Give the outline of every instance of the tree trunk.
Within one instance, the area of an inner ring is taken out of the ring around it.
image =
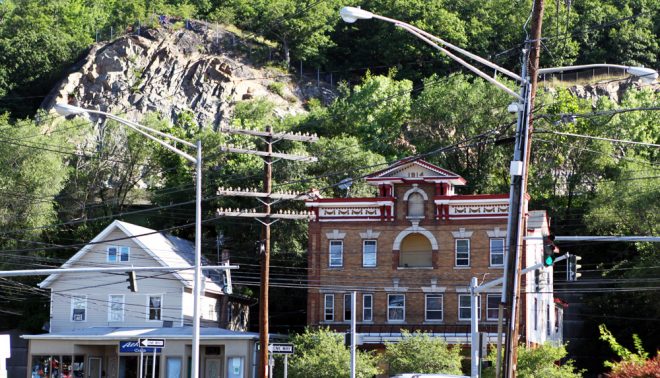
[[[286,39],[282,39],[282,43],[284,52],[284,57],[287,69],[290,65],[290,51],[288,43]]]

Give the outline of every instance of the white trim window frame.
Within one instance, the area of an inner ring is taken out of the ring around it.
[[[388,294],[387,311],[387,318],[388,322],[405,322],[405,294]]]
[[[372,322],[373,320],[373,295],[371,294],[363,294],[362,309],[362,313],[363,317],[362,318],[364,322]]]
[[[458,321],[471,321],[471,294],[458,294]],[[477,296],[477,307],[478,319],[481,320],[481,305],[480,296]]]
[[[459,239],[455,239],[455,267],[470,267],[470,239],[461,238]]]
[[[325,294],[324,297],[324,321],[329,322],[335,321],[334,320],[334,294]]]
[[[343,267],[343,240],[329,240],[329,267]]]
[[[130,261],[130,247],[124,246],[107,246],[107,253],[106,258],[107,262],[126,262]]]
[[[108,309],[108,322],[123,322],[124,320],[125,296],[121,294],[108,294],[108,301],[109,304]]]
[[[351,305],[351,300],[352,294],[344,294],[344,311],[343,320],[346,321],[351,321],[352,312]]]
[[[504,238],[490,238],[489,243],[490,248],[489,249],[489,262],[491,267],[503,267],[504,263],[504,253],[505,247]]]
[[[497,321],[499,317],[499,305],[501,301],[501,294],[487,294],[486,319],[488,321]]]
[[[369,268],[377,266],[377,240],[369,239],[371,240],[363,240],[362,259],[363,267],[369,267]]]
[[[87,322],[87,295],[72,295],[71,298],[71,316],[70,318],[72,322]]]
[[[425,294],[425,321],[430,322],[443,322],[443,294]]]
[[[157,294],[155,295],[147,295],[146,317],[147,321],[162,321],[163,301],[163,295]],[[156,301],[152,301],[152,297],[154,300]]]

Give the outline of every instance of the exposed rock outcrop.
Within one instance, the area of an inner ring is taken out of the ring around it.
[[[228,31],[209,28],[203,23],[190,22],[190,28],[174,30],[166,27],[143,30],[140,35],[127,35],[108,43],[94,45],[78,71],[68,75],[43,105],[47,111],[56,103],[69,102],[82,107],[120,114],[125,117],[139,120],[146,112],[157,112],[174,122],[184,112],[190,112],[200,126],[220,127],[230,120],[235,101],[263,97],[274,103],[278,114],[283,115],[304,112],[303,101],[310,96],[318,97],[324,95],[313,86],[304,86],[315,90],[310,92],[300,88],[280,71],[273,69],[258,69],[251,65],[248,58],[236,49],[238,37]],[[269,91],[269,84],[276,81],[281,82],[276,93]]]

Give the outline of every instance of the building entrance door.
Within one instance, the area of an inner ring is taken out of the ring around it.
[[[222,358],[206,358],[205,363],[205,373],[204,378],[222,378]]]
[[[102,361],[100,357],[90,357],[89,360],[89,377],[92,378],[102,378]]]

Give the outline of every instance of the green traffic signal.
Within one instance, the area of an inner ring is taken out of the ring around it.
[[[544,260],[544,265],[546,266],[550,266],[552,265],[554,261],[554,257],[552,256],[546,256]]]
[[[543,257],[542,261],[544,266],[549,267],[547,266],[552,266],[555,260],[555,253],[558,252],[558,248],[556,246],[553,242],[549,237],[543,244]]]

